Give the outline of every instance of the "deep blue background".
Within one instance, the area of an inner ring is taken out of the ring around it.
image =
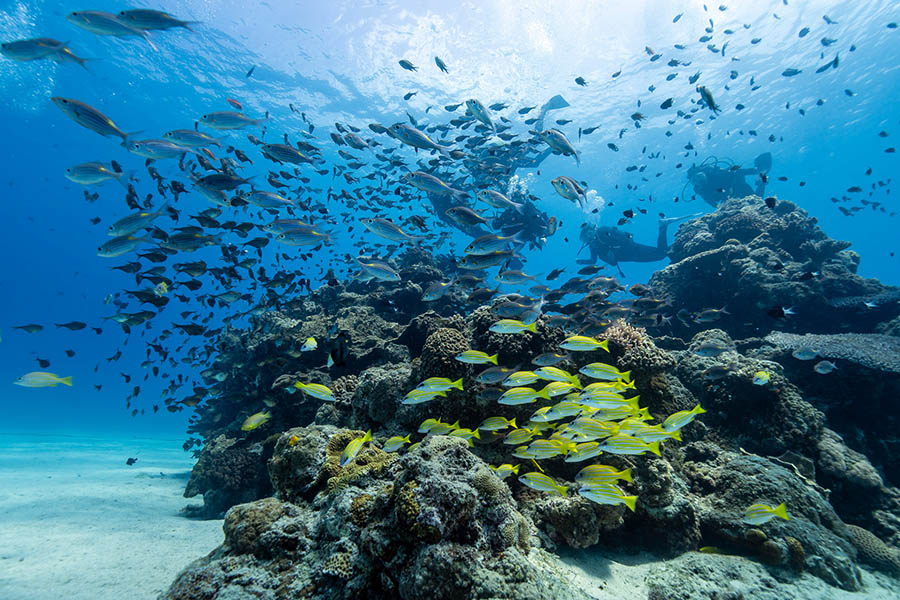
[[[770,192],[799,204],[818,218],[829,235],[852,241],[853,249],[861,254],[861,274],[900,285],[895,257],[897,218],[867,209],[848,219],[829,200],[832,196],[866,196],[875,181],[891,179],[897,172],[897,155],[883,152],[896,144],[900,135],[898,31],[886,27],[900,18],[897,2],[755,3],[705,11],[701,2],[635,3],[628,8],[564,1],[551,6],[512,2],[463,3],[449,11],[444,2],[304,3],[274,2],[250,10],[248,3],[163,2],[149,6],[202,22],[194,29],[151,34],[159,52],[138,39],[103,39],[69,24],[70,2],[0,2],[0,30],[4,40],[48,36],[70,41],[73,52],[92,58],[89,72],[73,64],[19,63],[0,57],[0,391],[4,430],[177,433],[184,430],[186,413],[130,418],[122,399],[132,390],[117,373],[130,372],[145,390],[137,407],[148,408],[160,400],[161,383],[142,384],[143,340],[134,333],[119,364],[106,362],[125,339],[120,329],[102,318],[115,312],[102,299],[118,289],[137,289],[132,278],[108,267],[127,261],[96,257],[96,247],[105,240],[105,227],[127,213],[121,188],[114,181],[87,190],[100,192],[96,203],[86,203],[82,188],[64,178],[65,167],[90,160],[119,160],[128,169],[142,170],[142,159],[70,121],[49,100],[52,95],[76,97],[102,110],[126,131],[143,130],[148,138],[174,128],[190,128],[195,118],[210,110],[227,110],[226,97],[239,98],[250,116],[272,115],[269,140],[305,127],[289,102],[317,123],[316,142],[334,157],[334,145],[327,139],[335,120],[360,126],[404,121],[408,111],[424,123],[443,123],[451,116],[441,108],[477,96],[486,105],[507,101],[512,106],[501,114],[520,120],[514,109],[563,93],[572,106],[552,118],[574,121],[562,128],[582,152],[581,168],[571,158],[550,157],[535,175],[521,173],[531,192],[542,198],[541,208],[563,220],[563,228],[542,253],[529,253],[526,271],[543,274],[560,265],[574,271],[578,224],[588,217],[552,191],[548,180],[563,173],[586,181],[602,198],[615,204],[599,214],[605,224],[613,224],[625,208],[649,208],[626,227],[641,242],[654,243],[657,211],[671,216],[708,209],[699,201],[689,205],[672,201],[682,191],[685,170],[676,168],[713,154],[749,165],[757,154],[770,150],[775,157]],[[657,108],[667,98],[689,111],[698,96],[686,78],[699,70],[700,83],[712,89],[723,113],[713,121],[706,110],[668,126],[675,113]],[[23,373],[37,369],[36,356],[52,360],[50,372],[75,376],[76,387],[27,390],[10,383]],[[85,321],[106,330],[103,335],[54,329],[52,322]],[[341,256],[357,252],[340,235],[332,248],[331,264],[347,269]],[[625,266],[627,282],[645,281],[653,270],[665,264]],[[725,57],[697,41],[713,18],[713,44],[728,42]],[[877,189],[870,197],[896,211],[893,184]],[[178,203],[185,216],[209,206],[194,194]],[[840,53],[840,67],[817,76],[815,69]],[[12,328],[27,323],[45,324],[44,332],[30,335]],[[179,309],[171,308],[153,323],[154,332],[164,328]],[[629,115],[639,109],[649,117],[641,129],[635,130]],[[118,11],[127,6],[113,2],[94,2],[92,8]],[[578,143],[577,128],[598,125],[598,131]],[[405,72],[396,64],[407,57],[420,67],[419,72]],[[435,53],[450,65],[451,73],[441,74],[433,64]],[[217,257],[216,249],[182,257],[185,261]],[[228,137],[257,159],[240,132]],[[689,67],[667,68],[670,58],[693,62]],[[642,174],[624,172],[628,165],[648,165]],[[404,207],[397,216],[423,212],[419,206]],[[803,69],[797,77],[781,76],[786,67]],[[839,41],[824,49],[818,40],[826,35]],[[651,64],[645,46],[664,55]],[[863,186],[865,194],[846,194],[847,187]],[[154,190],[144,174],[141,195]],[[575,76],[591,82],[584,89],[574,85]],[[177,175],[173,166],[159,166],[164,175]],[[661,152],[661,159],[649,160],[642,152]],[[76,358],[66,359],[63,349],[75,349]],[[830,26],[821,18],[824,13],[839,22]],[[94,215],[103,218],[99,226],[88,223]],[[419,91],[409,102],[401,100],[410,91]],[[634,193],[625,189],[627,182],[640,186]],[[244,76],[251,65],[257,65],[252,78]],[[810,27],[809,35],[799,38],[801,27]],[[689,141],[698,154],[682,149]],[[761,88],[751,92],[751,76]],[[327,189],[331,177],[316,182]]]

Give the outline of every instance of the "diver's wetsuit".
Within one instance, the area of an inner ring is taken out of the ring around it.
[[[729,198],[740,198],[754,194],[761,196],[765,196],[765,175],[771,167],[771,156],[768,152],[756,157],[755,168],[736,168],[727,161],[721,161],[711,157],[699,165],[692,166],[687,172],[688,179],[696,194],[713,207],[717,206]],[[746,182],[745,176],[757,176],[755,190]]]
[[[665,258],[669,248],[667,241],[667,231],[668,225],[674,222],[700,216],[700,214],[695,214],[682,217],[660,219],[656,246],[640,244],[634,241],[632,235],[614,227],[583,224],[580,237],[585,246],[590,249],[590,258],[577,260],[577,264],[596,264],[599,259],[610,265],[618,268],[620,275],[625,276],[618,264],[624,262],[655,262]]]

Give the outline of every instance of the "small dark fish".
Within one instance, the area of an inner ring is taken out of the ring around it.
[[[129,466],[131,466],[135,464],[138,460],[138,458],[130,457],[128,459],[127,457],[126,464]]]
[[[245,76],[245,78],[250,78],[253,73],[255,69],[255,65],[253,65],[248,71]]]
[[[806,36],[809,32],[810,31],[809,27],[804,27],[798,32],[798,37],[802,38]]]
[[[50,365],[50,360],[46,359],[39,358],[35,358],[41,368],[48,368]]]
[[[774,197],[769,197],[765,198],[765,202],[766,206],[770,209],[774,209],[778,200]]]
[[[579,85],[580,86],[585,86],[589,83],[582,77],[580,76],[575,79],[575,83]]]
[[[22,330],[28,333],[35,333],[43,330],[43,326],[38,324],[28,324],[23,326],[15,326],[14,329]]]
[[[55,324],[57,328],[66,328],[72,331],[82,330],[86,327],[86,323],[74,321],[67,323],[59,323]]]
[[[671,108],[673,104],[673,98],[669,98],[664,101],[664,102],[660,104],[660,109],[665,110]]]
[[[787,77],[792,77],[797,75],[801,73],[803,71],[802,70],[794,68],[787,68],[789,69],[785,69],[782,73],[782,76]]]

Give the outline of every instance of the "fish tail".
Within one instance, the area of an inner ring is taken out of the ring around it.
[[[535,321],[526,326],[525,329],[534,333],[536,333],[536,328],[537,322]]]
[[[785,520],[789,520],[789,516],[788,516],[785,503],[782,503],[773,510],[773,514]]]
[[[630,370],[625,372],[621,372],[619,375],[619,379],[621,380],[630,381],[631,372]]]
[[[408,443],[412,442],[411,441],[410,437],[411,435],[412,434],[408,434],[402,439]]]
[[[702,414],[708,412],[699,404],[697,404],[692,411],[695,414]]]
[[[463,389],[463,379],[461,378],[451,383],[454,387],[462,391]]]
[[[648,443],[648,448],[650,451],[658,456],[662,456],[661,455],[659,447],[659,442],[657,441],[658,442],[653,442],[649,444]]]
[[[59,383],[61,383],[65,385],[70,387],[73,385],[72,380],[72,376],[66,376],[68,377],[59,378]]]
[[[550,400],[549,392],[546,387],[541,390],[537,392],[537,396],[545,399]]]
[[[633,512],[635,511],[636,503],[637,496],[623,496],[622,498],[627,507]]]
[[[676,440],[680,442],[682,441],[680,430],[675,430],[677,431],[672,432],[670,436],[671,438]]]
[[[618,474],[621,479],[628,482],[632,482],[633,481],[630,468],[629,468],[622,471]]]
[[[372,441],[372,435],[371,430],[368,430],[362,439],[362,443]]]
[[[554,485],[554,488],[558,491],[560,495],[564,497],[567,495],[568,487],[569,486],[563,485]]]
[[[509,426],[513,428],[513,429],[517,428],[516,421],[515,417],[508,421]]]
[[[600,348],[601,348],[606,351],[609,352],[608,345],[608,340],[602,340],[600,343]],[[626,374],[630,375],[630,371],[627,371]]]
[[[498,365],[498,354],[495,354],[491,356],[488,356],[488,360],[493,363],[493,364]]]

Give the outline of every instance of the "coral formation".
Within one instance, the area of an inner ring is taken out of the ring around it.
[[[253,442],[245,439],[227,437],[222,434],[206,444],[192,470],[183,496],[188,498],[203,494],[204,503],[202,509],[193,515],[208,518],[220,518],[229,507],[239,503],[269,495],[272,488],[265,466],[266,461],[272,452],[274,442],[269,440]]]
[[[783,350],[813,349],[822,358],[845,360],[873,370],[900,374],[900,338],[892,336],[869,333],[869,334],[842,333],[838,334],[807,334],[801,335],[775,331],[767,335],[764,340]]]
[[[895,574],[900,576],[900,551],[889,547],[876,536],[864,528],[854,525],[847,525],[847,529],[850,534],[849,538],[858,551],[861,559],[868,564],[878,569]]]

